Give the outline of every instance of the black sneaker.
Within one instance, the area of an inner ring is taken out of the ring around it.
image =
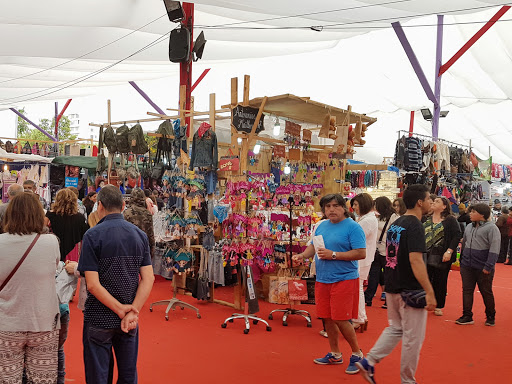
[[[472,318],[463,316],[461,317],[455,321],[456,324],[461,325],[469,325],[474,324],[474,322]]]
[[[490,317],[488,317],[485,323],[486,326],[494,327],[495,325],[495,319]]]

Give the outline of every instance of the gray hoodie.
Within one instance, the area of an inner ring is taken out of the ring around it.
[[[494,270],[495,265],[500,251],[501,241],[500,231],[496,225],[490,222],[483,222],[476,226],[474,222],[467,226],[464,233],[462,245],[461,266],[490,271]]]

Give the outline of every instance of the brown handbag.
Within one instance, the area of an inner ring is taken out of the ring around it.
[[[14,268],[8,276],[4,281],[0,287],[0,292],[1,292],[19,268],[28,255],[39,238],[41,234],[37,234],[25,252],[22,257]]]

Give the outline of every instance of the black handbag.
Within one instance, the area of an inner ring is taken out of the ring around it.
[[[407,305],[414,308],[425,308],[426,306],[426,292],[422,289],[418,289],[420,290],[405,290],[400,293],[402,299],[405,303]]]
[[[443,250],[441,246],[433,246],[427,253],[427,265],[431,267],[437,268],[441,268],[443,265]]]

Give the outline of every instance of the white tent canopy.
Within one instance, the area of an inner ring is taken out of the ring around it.
[[[195,0],[195,35],[203,29],[208,40],[202,60],[193,66],[195,79],[204,68],[213,68],[195,92],[197,110],[207,108],[207,93],[216,91],[219,104],[229,102],[229,77],[251,74],[251,97],[292,93],[344,108],[349,104],[357,111],[380,119],[369,131],[365,148],[359,150],[357,157],[377,162],[383,155],[392,156],[398,129],[408,129],[410,111],[432,106],[423,91],[390,25],[394,21],[400,20],[433,87],[436,28],[436,13],[445,14],[443,62],[447,61],[502,5],[502,1],[442,0],[374,0],[360,1],[342,0],[295,1]],[[104,121],[105,111],[94,113],[109,95],[123,95],[123,100],[116,100],[121,119],[137,117],[152,109],[125,83],[133,79],[163,108],[176,106],[178,93],[177,81],[179,66],[168,61],[166,34],[176,26],[168,21],[162,0],[127,1],[121,0],[80,2],[75,0],[50,0],[39,2],[18,0],[0,3],[0,109],[25,106],[30,102],[84,96],[80,112],[81,120]],[[512,13],[508,13],[443,76],[442,109],[451,111],[440,124],[440,136],[449,140],[468,144],[470,138],[477,154],[486,156],[491,145],[494,160],[509,164],[512,152],[509,116],[512,91]],[[414,129],[420,133],[430,133],[430,125],[418,112]],[[321,32],[310,30],[311,26],[324,26]]]

